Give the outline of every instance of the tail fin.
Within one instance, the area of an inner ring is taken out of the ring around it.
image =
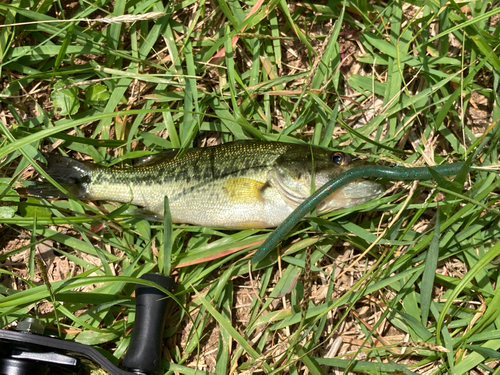
[[[51,177],[75,197],[83,199],[87,198],[88,185],[91,181],[91,172],[98,167],[91,163],[78,161],[68,157],[64,157],[56,154],[43,154],[47,161],[47,165],[44,169],[50,177]],[[26,189],[26,193],[46,198],[62,198],[66,196],[61,191],[51,184],[45,181],[42,181]]]

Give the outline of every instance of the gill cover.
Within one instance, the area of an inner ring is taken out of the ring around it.
[[[302,148],[298,152],[294,151],[288,152],[277,159],[275,166],[271,174],[271,181],[274,186],[278,188],[283,198],[291,207],[295,207],[308,197],[319,187],[323,185],[332,178],[350,168],[349,165],[351,159],[348,155],[341,152],[332,152],[314,147],[314,153],[312,147],[305,153]]]

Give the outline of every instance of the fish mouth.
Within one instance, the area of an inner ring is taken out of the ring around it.
[[[378,183],[368,180],[360,180],[351,182],[335,191],[321,202],[316,209],[317,214],[321,215],[338,209],[347,208],[355,206],[370,201],[385,192],[383,186]],[[310,190],[306,191],[305,187],[302,184],[298,183],[292,188],[286,184],[281,176],[275,175],[273,181],[285,202],[293,209],[297,207],[306,199],[310,196]],[[318,188],[323,185],[318,183]]]
[[[352,207],[370,201],[383,193],[384,189],[381,184],[368,180],[356,180],[335,191],[318,205],[316,209],[319,215],[324,214],[339,209]]]

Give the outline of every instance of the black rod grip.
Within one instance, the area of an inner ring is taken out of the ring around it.
[[[136,284],[135,288],[136,298],[136,315],[132,335],[128,349],[123,362],[123,366],[129,370],[136,373],[141,374],[153,375],[158,373],[161,367],[161,359],[162,339],[168,300],[167,295],[156,288],[140,284]],[[175,282],[171,277],[155,274],[148,273],[141,276],[141,279],[152,281],[169,291],[174,292],[175,288]]]

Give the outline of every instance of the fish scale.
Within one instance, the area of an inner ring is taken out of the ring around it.
[[[168,197],[173,222],[234,229],[275,227],[280,224],[311,192],[312,188],[321,186],[333,177],[355,166],[360,162],[349,163],[348,155],[305,144],[258,141],[245,141],[204,148],[191,149],[178,159],[175,152],[161,153],[132,168],[109,168],[56,155],[47,155],[47,173],[77,198],[92,200],[109,200],[134,204],[159,217],[163,217],[164,197]],[[357,180],[338,191],[318,208],[319,214],[335,209],[352,206],[371,199],[382,193],[383,188],[373,181]],[[27,192],[46,197],[62,197],[61,192],[46,183],[39,183]]]

